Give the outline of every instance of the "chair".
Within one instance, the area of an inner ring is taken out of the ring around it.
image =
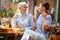
[[[56,27],[52,26],[50,28],[50,32],[48,40],[57,40],[55,34],[53,34],[55,30],[54,28]]]

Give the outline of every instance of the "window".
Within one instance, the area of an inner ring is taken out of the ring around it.
[[[27,1],[25,0],[21,0],[21,2]]]
[[[27,0],[11,0],[11,2],[22,2]]]
[[[11,0],[11,2],[19,2],[21,0]]]

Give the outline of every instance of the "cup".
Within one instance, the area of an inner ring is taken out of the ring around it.
[[[13,31],[14,33],[18,33],[19,29],[20,28],[13,28]]]
[[[7,28],[9,28],[9,25],[4,26]]]
[[[0,25],[0,29],[2,26],[3,25]]]

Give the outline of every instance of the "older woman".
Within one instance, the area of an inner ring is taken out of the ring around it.
[[[33,38],[33,40],[49,40],[47,38],[48,32],[49,26],[50,28],[51,22],[52,20],[50,14],[49,16],[48,11],[50,6],[49,3],[45,2],[43,3],[41,3],[40,7],[41,5],[41,13],[36,23],[37,27],[37,30],[36,28],[35,32],[30,30],[26,30],[21,40],[29,40],[29,38],[32,40],[31,38]]]
[[[31,14],[27,13],[26,14],[27,9],[27,5],[26,2],[21,2],[19,3],[18,4],[18,9],[17,13],[13,16],[11,23],[11,26],[14,27],[22,28],[30,30],[34,29],[33,28],[33,16]]]

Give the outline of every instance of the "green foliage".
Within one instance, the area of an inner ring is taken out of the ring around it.
[[[4,10],[2,13],[2,17],[5,17],[6,16],[6,12]]]
[[[11,18],[14,13],[13,12],[13,11],[9,10],[11,11],[8,11],[8,14]]]
[[[3,15],[0,17],[8,17],[6,16],[11,17],[12,17],[14,13],[13,12],[12,10],[7,11],[2,8],[0,8],[0,15]]]
[[[4,16],[5,18],[6,13],[4,9],[2,8],[0,8],[0,12],[3,18]]]

